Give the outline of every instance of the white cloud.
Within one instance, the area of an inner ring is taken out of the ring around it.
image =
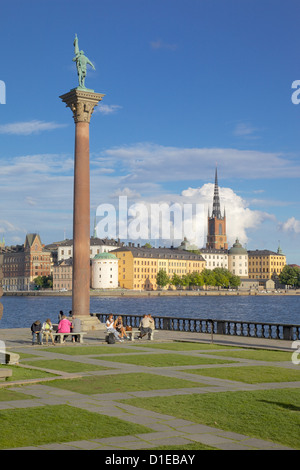
[[[174,44],[167,43],[159,39],[155,41],[151,41],[150,44],[151,48],[155,50],[159,49],[163,49],[175,51],[177,48],[178,47],[177,44],[173,43]]]
[[[223,215],[225,209],[227,224],[227,236],[229,245],[233,243],[237,237],[242,244],[247,244],[249,238],[246,232],[250,229],[257,229],[264,221],[274,217],[266,213],[250,209],[247,204],[247,202],[238,195],[230,188],[219,187],[220,200],[221,204],[221,211]],[[214,185],[210,183],[208,183],[198,188],[189,188],[181,192],[186,202],[189,199],[194,202],[201,203],[204,205],[204,211],[206,216],[207,217],[208,211],[211,215],[212,208]],[[205,224],[207,224],[207,219],[206,217]],[[205,225],[205,230],[208,228]]]
[[[117,189],[115,192],[110,195],[110,197],[114,198],[116,197],[125,196],[129,199],[138,198],[142,197],[141,196],[138,192],[130,189],[131,188],[126,187],[122,189]]]
[[[300,234],[300,221],[296,219],[294,218],[296,217],[291,217],[285,222],[279,225],[279,227],[282,231],[296,234]]]
[[[126,182],[131,183],[146,181],[166,182],[171,181],[188,181],[199,180],[199,174],[202,179],[211,180],[212,162],[217,162],[223,178],[232,178],[263,179],[291,177],[291,178],[300,177],[300,165],[299,161],[283,154],[250,150],[246,150],[215,148],[189,148],[169,147],[147,143],[137,143],[139,144],[109,148],[101,154],[109,165],[117,165],[120,170],[126,171]]]
[[[0,125],[0,134],[21,135],[25,135],[36,134],[44,131],[51,130],[59,128],[66,127],[66,124],[60,124],[53,122],[47,122],[36,120],[24,122],[17,122],[8,124]]]
[[[25,203],[26,203],[31,206],[33,206],[37,205],[37,200],[34,198],[30,196],[27,196],[25,199]]]
[[[233,132],[234,135],[239,137],[255,139],[258,136],[254,135],[257,131],[259,129],[254,128],[251,124],[241,122],[237,124]]]
[[[127,201],[128,214],[134,217],[128,220],[128,229],[135,241],[138,236],[133,237],[133,231],[136,235],[140,229],[142,239],[155,240],[161,238],[165,241],[158,244],[171,244],[179,242],[186,236],[191,243],[196,245],[200,248],[205,246],[207,230],[207,214],[211,213],[214,190],[214,184],[208,183],[198,188],[190,187],[178,194],[155,194],[146,198],[142,197],[127,188],[114,194],[120,196],[135,196],[132,201]],[[250,210],[246,202],[231,189],[219,187],[222,212],[226,209],[227,227],[227,235],[229,246],[238,238],[243,245],[249,242],[248,231],[260,228],[264,221],[276,219],[271,215],[264,212]],[[115,213],[119,210],[118,201],[115,206]],[[162,236],[164,232],[169,234],[168,240],[166,235]]]
[[[100,103],[95,109],[95,111],[96,111],[104,115],[108,115],[113,114],[122,109],[122,106],[118,105],[109,105]]]
[[[0,219],[0,234],[4,234],[18,232],[22,231],[23,230],[19,227],[11,223],[10,221],[6,220]]]

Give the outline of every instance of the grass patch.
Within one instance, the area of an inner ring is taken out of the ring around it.
[[[300,370],[288,369],[278,367],[264,366],[245,366],[241,367],[233,367],[205,369],[188,370],[189,373],[228,380],[237,381],[250,384],[287,382],[300,381]]]
[[[156,349],[160,349],[176,351],[184,351],[203,350],[230,349],[230,347],[223,346],[212,344],[195,343],[185,342],[173,342],[171,343],[145,343],[147,344],[137,343],[136,346],[138,347]]]
[[[129,423],[114,417],[104,416],[67,405],[58,405],[56,406],[47,406],[35,408],[8,410],[0,411],[0,448],[4,449],[18,447],[23,447],[53,443],[59,443],[77,440],[84,440],[150,432],[151,430],[143,426],[137,424]]]
[[[5,366],[7,365],[0,365],[1,368],[7,368],[12,370],[12,376],[6,379],[6,381],[13,381],[26,380],[40,378],[54,377],[57,375],[56,374],[45,372],[45,371],[26,368],[22,368],[21,366],[11,365]]]
[[[18,400],[31,399],[36,398],[19,392],[13,391],[8,388],[3,388],[1,389],[0,390],[0,402],[5,401],[11,401]]]
[[[198,387],[206,386],[196,382],[169,377],[158,376],[151,374],[141,373],[139,374],[127,374],[107,375],[99,377],[95,376],[84,377],[76,379],[64,380],[55,380],[48,383],[46,385],[65,389],[74,392],[91,395],[95,394],[112,393],[166,389]]]
[[[154,451],[159,450],[189,450],[187,451],[196,450],[217,450],[216,448],[212,447],[199,443],[194,443],[180,446],[176,445],[162,446],[154,447],[149,448],[148,450]]]
[[[79,346],[72,345],[68,346],[59,346],[55,348],[44,348],[43,351],[52,352],[68,355],[74,356],[83,355],[92,355],[113,354],[121,354],[133,352],[136,352],[136,349],[128,349],[121,346],[114,345],[92,346]]]
[[[146,409],[203,424],[265,440],[267,440],[297,449],[300,448],[299,434],[300,418],[300,389],[280,389],[280,390],[229,392],[212,393],[150,398],[122,400],[122,402]]]
[[[40,357],[39,356],[38,352],[37,354],[33,354],[21,352],[16,353],[19,354],[20,358],[20,360],[28,358]]]
[[[134,355],[118,357],[111,357],[107,360],[114,362],[118,362],[131,364],[148,367],[163,367],[182,366],[191,365],[212,364],[216,364],[231,363],[236,361],[225,360],[203,357],[196,357],[184,355],[168,354],[137,354],[139,355]]]
[[[210,354],[217,354],[221,356],[236,358],[255,360],[276,362],[287,361],[291,361],[291,352],[281,351],[275,351],[259,349],[243,349],[235,350],[215,352],[210,352]]]
[[[83,372],[99,370],[107,370],[107,367],[102,366],[77,362],[69,361],[61,359],[55,359],[51,360],[41,359],[42,360],[26,361],[26,364],[38,367],[44,369],[49,369],[53,370],[66,372],[71,373]]]

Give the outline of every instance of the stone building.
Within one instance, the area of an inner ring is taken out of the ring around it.
[[[119,258],[119,286],[123,288],[134,289],[157,290],[156,277],[158,272],[162,269],[171,277],[175,274],[182,276],[194,272],[202,272],[205,267],[205,260],[201,255],[182,250],[169,248],[155,248],[135,247],[130,244],[130,246],[122,247],[112,252]]]
[[[241,278],[248,278],[248,253],[246,249],[242,247],[242,246],[238,239],[236,241],[233,245],[228,251],[228,268],[231,273]]]
[[[3,262],[3,290],[6,291],[30,290],[34,287],[33,279],[39,276],[49,276],[51,273],[51,269],[50,252],[44,248],[39,235],[35,233],[26,235],[26,237],[24,245],[19,245],[2,248]]]
[[[65,259],[58,262],[53,265],[53,290],[72,290],[72,284],[73,262],[73,258]]]
[[[94,237],[90,237],[90,258],[93,259],[97,254],[104,253],[114,250],[119,247],[118,242],[112,239],[102,239]],[[58,262],[64,259],[73,258],[73,239],[67,239],[57,244],[57,262]]]
[[[97,289],[118,288],[118,264],[119,260],[114,254],[110,253],[99,253],[92,259],[91,272],[91,286],[93,289]]]
[[[227,250],[223,249],[207,248],[203,248],[199,250],[204,260],[205,258],[206,264],[206,268],[212,270],[219,267],[221,268],[228,269],[228,254]]]
[[[269,279],[277,280],[281,272],[286,264],[286,256],[282,252],[280,248],[278,248],[277,253],[269,250],[256,250],[248,251],[249,265],[249,279],[256,279],[263,282]]]

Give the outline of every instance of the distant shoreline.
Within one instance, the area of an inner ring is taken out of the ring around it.
[[[210,290],[206,291],[202,290],[196,291],[163,291],[144,291],[110,290],[103,290],[99,291],[93,290],[90,291],[90,296],[93,297],[153,297],[196,296],[272,296],[291,296],[300,295],[300,289],[296,290],[291,290],[276,292],[271,291],[267,292],[247,291],[242,291]],[[3,296],[22,296],[41,297],[46,296],[57,297],[55,296],[64,297],[68,297],[72,296],[72,291],[63,292],[51,291],[18,291],[14,292],[3,292]]]

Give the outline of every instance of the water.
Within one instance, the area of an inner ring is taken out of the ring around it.
[[[199,296],[192,297],[183,296],[179,297],[153,297],[147,298],[137,297],[91,297],[90,305],[92,313],[104,313],[140,315],[149,313],[153,316],[170,316],[184,318],[218,319],[272,323],[291,324],[300,324],[300,296]],[[72,297],[46,297],[14,296],[12,297],[2,297],[1,301],[4,307],[3,317],[0,321],[0,329],[30,327],[33,322],[38,319],[42,322],[49,317],[53,323],[57,323],[59,310],[63,310],[67,316],[72,307]]]

